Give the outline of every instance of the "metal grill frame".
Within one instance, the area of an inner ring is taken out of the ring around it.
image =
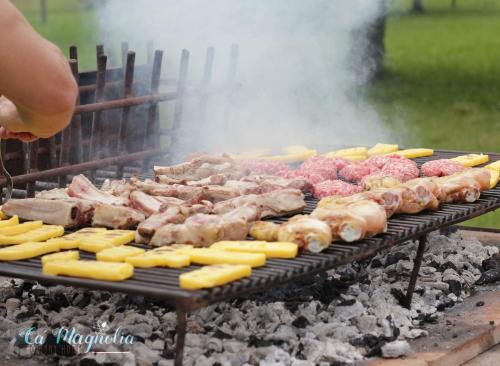
[[[187,312],[196,310],[217,302],[225,301],[244,295],[269,289],[349,263],[372,257],[382,250],[401,244],[409,240],[418,239],[419,244],[407,292],[406,306],[410,307],[412,296],[425,247],[426,235],[430,232],[485,214],[500,207],[500,186],[482,193],[478,201],[466,204],[443,204],[438,211],[428,211],[413,215],[404,214],[396,215],[389,220],[387,232],[372,238],[367,238],[351,244],[334,243],[320,254],[302,253],[294,260],[280,259],[268,259],[265,267],[253,269],[251,277],[209,290],[192,291],[180,289],[178,285],[178,275],[200,267],[195,265],[180,269],[166,268],[136,269],[132,279],[121,282],[111,282],[69,277],[46,276],[41,273],[41,259],[6,262],[0,262],[0,275],[39,281],[44,284],[73,286],[99,290],[116,291],[158,299],[174,305],[177,309],[178,321],[178,331],[176,347],[176,365],[181,365],[186,327],[186,316]],[[468,153],[453,151],[436,151],[432,157],[414,159],[419,166],[426,161],[453,157]],[[310,213],[318,201],[310,196],[306,196],[306,207],[303,213]],[[500,160],[500,154],[489,154],[490,162]],[[95,259],[93,254],[83,253],[82,259]],[[286,222],[287,216],[272,220],[276,222]],[[145,245],[133,244],[141,247]]]

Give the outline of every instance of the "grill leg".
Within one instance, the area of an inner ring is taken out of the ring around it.
[[[186,311],[179,306],[177,308],[177,337],[175,351],[175,366],[182,366],[183,362],[184,343],[185,343],[186,328],[187,316]]]
[[[425,249],[427,234],[420,236],[416,256],[414,260],[414,264],[409,283],[407,290],[405,304],[404,304],[407,309],[411,308],[412,297],[413,295],[419,271],[421,266],[423,255]]]

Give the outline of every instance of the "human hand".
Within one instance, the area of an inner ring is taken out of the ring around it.
[[[20,140],[24,142],[30,142],[39,138],[30,132],[22,131],[23,125],[20,119],[16,106],[9,100],[3,96],[0,96],[0,139],[16,139]],[[8,128],[3,127],[8,125]],[[14,130],[19,129],[19,132]]]
[[[0,126],[0,139],[17,139],[22,141],[23,142],[30,142],[34,141],[38,139],[38,137],[28,132],[11,132],[4,128],[4,127]]]

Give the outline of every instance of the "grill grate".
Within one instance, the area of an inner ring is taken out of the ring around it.
[[[68,285],[103,290],[117,291],[161,299],[175,304],[186,310],[192,310],[203,307],[211,303],[227,300],[244,294],[264,290],[291,281],[333,268],[339,265],[371,257],[381,250],[421,236],[431,231],[475,217],[500,207],[500,188],[496,188],[483,193],[477,202],[470,204],[444,204],[437,212],[426,212],[415,215],[397,215],[390,219],[387,232],[372,238],[368,238],[352,244],[333,244],[320,254],[302,253],[295,260],[269,259],[265,267],[254,269],[251,277],[209,290],[193,291],[182,290],[178,286],[178,275],[199,267],[195,265],[180,269],[161,268],[147,269],[136,269],[133,279],[117,283],[67,277],[42,276],[40,259],[35,259],[0,263],[0,275],[37,280],[43,283]],[[433,157],[417,159],[418,164],[435,159],[453,157],[464,153],[458,152],[437,151]],[[313,197],[306,196],[307,207],[304,211],[308,213],[314,208],[317,202]],[[95,255],[83,253],[81,258],[92,259]],[[490,155],[491,161],[500,160],[500,155]],[[286,222],[286,216],[273,220],[277,222]]]

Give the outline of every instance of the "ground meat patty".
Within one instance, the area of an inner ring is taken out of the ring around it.
[[[360,182],[362,178],[380,170],[375,166],[367,165],[363,163],[359,163],[357,164],[352,164],[347,166],[340,170],[339,175],[346,180],[352,182]]]
[[[362,187],[355,185],[339,180],[328,180],[314,185],[313,190],[313,196],[319,199],[328,196],[348,196],[362,191]]]
[[[452,160],[446,159],[438,159],[440,160],[435,160],[424,163],[421,167],[422,173],[426,176],[431,177],[436,176],[438,177],[451,175],[455,173],[463,171],[465,167],[459,163]]]
[[[402,182],[405,182],[414,178],[418,178],[419,174],[419,170],[415,162],[408,159],[403,160],[396,160],[392,161],[384,166],[380,171],[384,174],[390,175],[396,178]]]
[[[289,166],[281,162],[276,161],[258,160],[247,160],[243,162],[245,166],[252,174],[261,175],[276,175],[284,177],[290,172]]]
[[[296,171],[289,173],[288,178],[297,178],[299,177],[304,178],[315,184],[328,180],[336,180],[338,171],[351,163],[349,160],[342,158],[330,158],[322,156],[316,156],[306,160]]]

